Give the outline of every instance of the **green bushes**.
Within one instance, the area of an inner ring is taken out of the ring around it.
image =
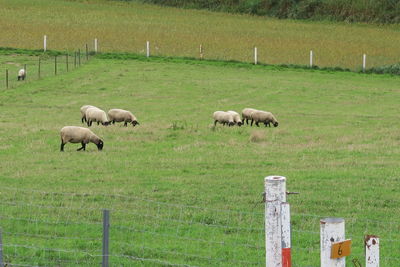
[[[266,15],[281,18],[304,19],[323,19],[355,22],[400,23],[400,2],[392,0],[215,0],[140,0],[143,2],[186,8],[194,8],[258,15]]]

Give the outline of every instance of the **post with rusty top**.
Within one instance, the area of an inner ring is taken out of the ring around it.
[[[266,267],[282,267],[282,213],[281,215],[282,207],[282,202],[286,202],[286,178],[281,176],[269,176],[265,178],[265,223],[266,245]]]
[[[377,236],[371,235],[367,235],[365,238],[365,249],[366,267],[379,267],[379,261],[380,263],[379,256],[379,237]]]
[[[331,256],[331,252],[332,244],[336,242],[345,241],[345,224],[344,219],[340,218],[325,218],[320,220],[320,240],[321,252],[320,256],[321,262],[321,267],[345,267],[345,257],[338,258],[332,259]]]

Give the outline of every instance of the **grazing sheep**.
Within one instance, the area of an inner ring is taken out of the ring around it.
[[[87,109],[85,114],[87,121],[87,125],[90,127],[92,124],[92,122],[97,122],[98,126],[101,122],[102,125],[106,126],[110,124],[110,123],[105,112],[105,111],[95,107],[91,107]]]
[[[66,126],[62,128],[60,132],[61,136],[61,146],[60,151],[64,151],[64,147],[66,143],[70,142],[71,143],[81,143],[82,147],[76,150],[79,151],[83,149],[85,152],[86,144],[90,143],[91,142],[97,145],[98,150],[102,150],[104,143],[98,136],[93,133],[90,129],[81,127],[73,126]]]
[[[222,111],[217,111],[213,113],[214,125],[215,127],[217,123],[218,122],[224,125],[227,124],[229,125],[227,126],[232,126],[235,124],[234,121],[233,115],[230,113]]]
[[[96,108],[95,106],[89,105],[85,105],[80,108],[81,115],[81,119],[82,123],[87,122],[86,116],[86,112],[88,108],[94,107]]]
[[[20,69],[18,73],[18,81],[23,80],[25,80],[26,74],[26,73],[25,69]]]
[[[229,113],[233,115],[234,123],[238,125],[240,127],[243,123],[241,119],[239,114],[237,112],[233,111],[226,111]]]
[[[108,111],[108,114],[110,122],[111,123],[115,124],[115,122],[124,122],[124,126],[126,127],[128,123],[132,123],[133,127],[136,125],[139,125],[139,122],[138,122],[136,117],[129,111],[121,109],[112,109]]]
[[[251,108],[246,108],[242,110],[242,118],[243,124],[246,119],[246,123],[247,125],[249,124],[248,121],[251,120],[251,126],[253,122],[253,120],[251,116],[252,113],[258,110]]]
[[[278,122],[274,116],[271,112],[261,111],[256,111],[251,114],[252,119],[255,121],[256,126],[260,127],[259,126],[259,122],[261,122],[265,124],[265,126],[267,126],[271,127],[270,124],[272,122],[275,128],[276,127],[278,126]]]

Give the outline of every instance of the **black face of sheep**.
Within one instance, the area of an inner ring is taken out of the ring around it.
[[[230,122],[228,123],[229,127],[231,126],[234,126],[235,123],[234,122]]]
[[[278,122],[274,122],[276,123],[273,123],[274,127],[277,127],[278,126]]]
[[[110,121],[102,123],[103,126],[107,126],[111,124],[113,122]]]
[[[137,125],[140,125],[138,121],[132,121],[132,123],[133,127]]]
[[[239,127],[242,126],[243,123],[242,122],[238,122],[238,125]]]
[[[100,140],[98,144],[97,145],[99,151],[101,151],[104,145],[104,142]]]

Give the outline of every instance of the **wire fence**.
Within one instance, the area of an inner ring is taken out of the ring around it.
[[[103,208],[110,210],[109,265],[127,266],[140,263],[145,266],[165,265],[180,266],[265,266],[265,252],[264,207],[260,203],[254,211],[225,210],[168,203],[124,195],[84,194],[49,192],[4,187],[0,196],[0,224],[3,238],[3,258],[7,266],[64,266],[73,265],[86,266],[101,265],[102,259]],[[352,257],[363,261],[363,239],[365,234],[378,234],[381,239],[381,266],[399,266],[400,257],[397,253],[400,247],[400,221],[380,221],[364,219],[346,218],[346,237],[353,240]],[[325,216],[309,214],[298,214],[292,212],[292,258],[293,266],[319,266],[320,241],[319,220]]]
[[[49,77],[52,77],[72,71],[90,60],[91,56],[94,52],[86,49],[70,52],[58,53],[54,55],[50,53],[43,53],[40,55],[31,55],[17,54],[0,56],[0,65],[3,65],[0,77],[0,88],[9,89],[13,89],[25,83]],[[26,74],[25,79],[18,80],[18,74],[21,69],[24,69]]]

